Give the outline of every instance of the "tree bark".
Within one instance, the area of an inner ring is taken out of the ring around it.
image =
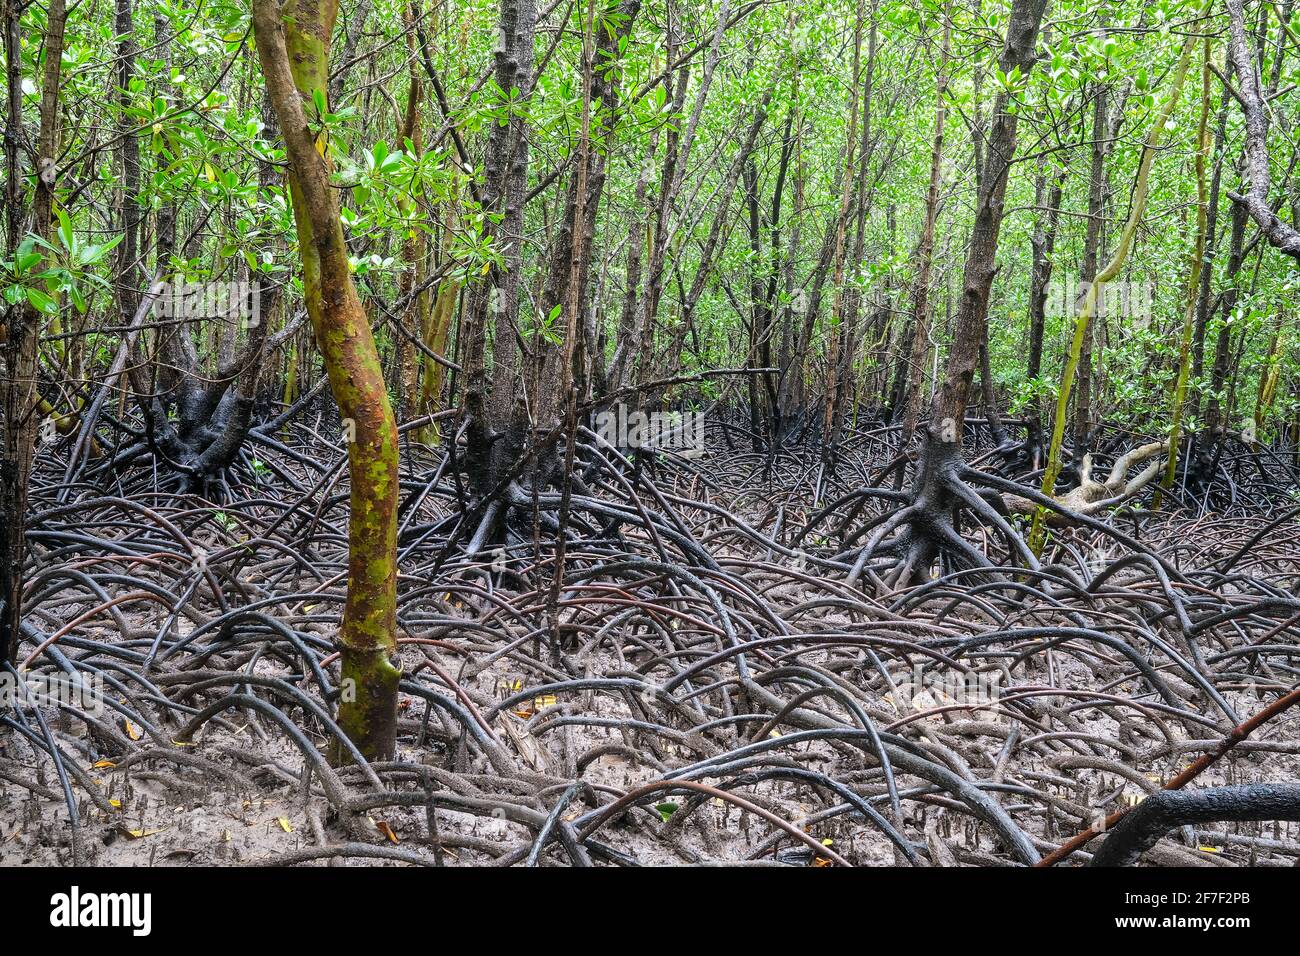
[[[1270,244],[1300,262],[1300,230],[1283,222],[1273,210],[1268,201],[1271,179],[1267,146],[1269,123],[1264,107],[1265,98],[1261,88],[1261,79],[1247,40],[1242,0],[1226,0],[1230,20],[1229,57],[1237,79],[1237,94],[1245,119],[1245,178],[1247,183],[1242,194],[1230,192],[1229,197],[1254,218]]]
[[[981,181],[954,334],[943,383],[934,401],[929,428],[933,438],[960,444],[969,393],[987,318],[990,289],[996,270],[996,255],[1009,170],[1016,147],[1018,116],[1008,109],[1009,97],[1005,91],[997,99],[985,154],[986,166]],[[1016,0],[1012,6],[1000,68],[1005,76],[1015,70],[1026,76],[1035,62],[1035,45],[1048,0]]]
[[[0,450],[0,520],[5,524],[0,534],[0,665],[14,660],[20,639],[27,499],[37,433],[37,380],[41,314],[28,300],[8,309],[7,337],[2,335],[5,368],[3,446]],[[47,16],[40,121],[35,160],[36,170],[31,233],[44,239],[49,237],[57,169],[61,66],[66,18],[65,0],[50,0]],[[17,127],[21,124],[21,96],[18,86],[18,7],[6,4],[6,51],[9,58],[9,114],[6,119],[5,149],[8,172],[6,203],[10,254],[18,248],[20,209]]]
[[[527,189],[529,155],[525,114],[511,105],[506,123],[494,122],[488,137],[481,198],[489,235],[501,253],[499,262],[492,263],[485,281],[468,286],[461,329],[464,339],[465,387],[463,401],[466,419],[467,461],[471,487],[480,496],[490,493],[522,451],[528,419],[519,390],[520,378],[518,314],[524,243],[524,206]],[[495,54],[495,78],[501,91],[516,90],[525,102],[531,94],[534,80],[536,0],[501,0],[500,43]],[[489,316],[495,321],[490,394],[486,359]]]
[[[303,266],[307,305],[348,441],[350,496],[348,590],[338,640],[342,661],[338,721],[341,728],[367,759],[387,759],[395,750],[397,688],[400,675],[395,642],[398,466],[397,431],[369,322],[353,284],[338,206],[329,182],[330,166],[324,141],[310,129],[304,106],[327,87],[330,40],[337,12],[337,0],[290,0],[282,10],[275,0],[253,0],[253,22],[260,62],[288,153],[291,192]],[[342,744],[336,740],[332,756],[336,762],[348,759]]]
[[[912,333],[907,361],[906,402],[899,448],[900,453],[907,452],[921,412],[922,388],[926,358],[930,342],[930,315],[931,311],[930,288],[932,280],[934,239],[942,180],[943,149],[947,114],[946,104],[951,27],[948,11],[945,7],[936,92],[936,109],[932,143],[930,173],[923,224],[917,250],[917,270],[913,285],[913,316]]]

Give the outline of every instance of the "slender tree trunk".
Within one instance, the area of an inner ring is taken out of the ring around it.
[[[1029,344],[1026,365],[1026,381],[1032,384],[1041,376],[1047,298],[1053,270],[1053,256],[1067,170],[1063,169],[1055,175],[1049,191],[1046,171],[1040,171],[1036,184],[1036,205],[1048,207],[1040,212],[1031,241],[1033,260],[1029,301]],[[1026,443],[1028,466],[1037,469],[1042,452],[1043,403],[1036,393],[1027,410]]]
[[[3,447],[0,451],[0,542],[0,665],[15,659],[20,638],[27,501],[38,423],[37,377],[41,314],[29,300],[8,309],[7,337],[2,337],[5,368]],[[45,39],[45,59],[36,155],[35,195],[32,210],[31,234],[48,239],[57,177],[61,66],[66,18],[65,0],[50,0]],[[20,204],[17,129],[22,117],[18,74],[19,60],[18,32],[19,9],[11,3],[6,4],[5,39],[9,67],[5,151],[8,173],[6,197],[9,252],[13,256],[19,245]]]
[[[1300,262],[1300,230],[1281,221],[1268,202],[1271,179],[1267,146],[1269,123],[1265,108],[1266,98],[1255,62],[1247,39],[1242,0],[1226,0],[1230,24],[1229,42],[1229,59],[1237,80],[1237,96],[1245,118],[1245,193],[1229,193],[1235,204],[1247,211],[1260,227],[1271,245]]]
[[[823,425],[823,455],[833,468],[842,425],[842,404],[852,376],[855,356],[859,289],[846,287],[845,238],[847,218],[842,216],[837,250],[835,296],[830,333],[833,347],[828,349],[826,403]],[[852,175],[855,157],[851,147],[845,174],[845,196],[847,200],[850,179],[854,180],[856,232],[850,261],[855,272],[860,262],[865,234],[871,135],[871,99],[878,46],[877,5],[873,2],[870,15],[867,58],[862,79],[861,107],[854,101],[848,135],[852,138],[860,112],[861,132],[856,157],[856,177]],[[858,88],[857,67],[858,51],[855,46],[854,63],[854,90]],[[862,15],[860,8],[858,16],[860,26]]]
[[[639,341],[638,320],[642,279],[642,264],[649,241],[651,227],[647,205],[650,181],[653,175],[653,161],[659,138],[659,131],[657,127],[650,135],[643,161],[635,183],[632,213],[629,218],[623,303],[616,337],[614,354],[609,367],[609,390],[617,391],[627,387],[636,364],[632,358]]]
[[[403,421],[413,417],[418,405],[419,390],[416,339],[421,338],[425,324],[424,315],[428,309],[426,292],[413,293],[422,283],[427,244],[424,230],[412,221],[404,224],[405,236],[402,246],[403,269],[398,285],[399,297],[407,300],[407,306],[401,320],[406,328],[398,336],[399,398],[397,416]],[[399,146],[404,149],[409,141],[414,158],[418,160],[423,153],[421,122],[422,87],[416,51],[413,8],[408,4],[403,12],[409,61],[408,94],[399,134]],[[405,218],[413,218],[415,207],[411,196],[403,195],[399,198],[399,207]],[[356,33],[361,33],[359,23]]]
[[[282,9],[275,0],[253,0],[253,23],[263,74],[283,135],[290,165],[290,186],[302,260],[307,307],[348,441],[350,496],[348,589],[338,640],[341,656],[339,726],[367,759],[387,759],[395,749],[397,687],[400,673],[396,652],[396,549],[398,474],[397,430],[369,322],[351,279],[347,250],[324,143],[313,137],[303,106],[327,86],[330,41],[337,13],[337,0],[292,0]],[[332,758],[346,761],[347,753],[337,741]]]
[[[942,181],[943,148],[947,118],[946,103],[951,31],[950,8],[945,6],[936,92],[936,105],[929,180],[923,224],[917,250],[917,270],[913,285],[912,306],[912,332],[906,364],[906,402],[899,448],[900,453],[906,453],[919,419],[922,402],[922,387],[930,336],[931,293],[934,239]],[[901,481],[902,468],[897,474]]]
[[[437,355],[446,355],[451,324],[461,286],[459,280],[448,278],[439,283],[431,310],[426,306],[422,331],[426,348]],[[422,414],[430,414],[438,410],[438,404],[441,400],[446,366],[425,354],[423,361],[418,412]],[[456,198],[454,193],[448,204],[446,225],[443,231],[444,244],[449,242],[457,221]],[[423,440],[430,445],[438,442],[438,429],[431,423],[423,432]]]
[[[122,180],[120,219],[123,240],[119,247],[117,278],[120,316],[124,325],[129,321],[139,300],[139,232],[141,213],[139,197],[140,177],[139,140],[136,121],[126,113],[131,104],[130,84],[135,74],[135,60],[137,49],[133,20],[133,0],[116,0],[115,17],[115,31],[118,35],[117,68],[116,80],[122,119],[119,135],[118,151]]]
[[[676,204],[703,111],[721,55],[722,42],[731,11],[731,0],[722,0],[691,113],[684,130],[679,135],[674,125],[669,131],[653,240],[647,275],[646,293],[641,299],[639,325],[641,348],[641,380],[646,381],[653,377],[654,336],[660,302],[665,282],[667,255],[674,231],[677,212]],[[678,75],[678,87],[674,97],[674,115],[678,114],[686,92],[687,69],[683,66]],[[667,28],[671,31],[678,29],[674,23]],[[674,41],[670,41],[670,59]]]
[[[1104,286],[1118,275],[1131,249],[1138,226],[1144,214],[1149,191],[1150,170],[1170,117],[1179,101],[1191,58],[1195,38],[1189,38],[1184,43],[1172,76],[1170,93],[1148,133],[1143,148],[1133,189],[1130,212],[1114,255],[1089,285],[1076,319],[1074,336],[1062,375],[1058,396],[1051,443],[1041,488],[1043,495],[1053,496],[1061,465],[1060,458],[1071,392],[1088,328]],[[1040,553],[1046,532],[1044,508],[1040,507],[1035,512],[1029,548],[1036,554]]]
[[[1225,279],[1227,286],[1222,292],[1219,324],[1211,367],[1204,426],[1205,435],[1198,449],[1202,466],[1215,459],[1223,438],[1231,408],[1224,400],[1231,356],[1231,338],[1234,330],[1229,321],[1235,311],[1240,291],[1239,282],[1246,255],[1245,234],[1249,213],[1244,204],[1235,204],[1232,209],[1229,248]]]
[[[824,465],[833,467],[835,458],[833,445],[836,422],[836,409],[839,390],[839,355],[844,306],[845,235],[848,224],[853,187],[859,100],[856,92],[860,79],[861,44],[863,20],[863,7],[859,0],[855,20],[850,114],[844,149],[844,161],[841,172],[841,191],[839,213],[835,222],[835,235],[832,259],[832,279],[833,301],[827,336],[824,412],[822,426],[822,459]]]
[[[555,237],[545,285],[540,303],[542,316],[549,318],[553,310],[565,308],[575,281],[579,309],[575,358],[580,375],[586,357],[590,357],[599,390],[605,391],[604,356],[595,352],[594,318],[590,317],[590,263],[598,213],[607,177],[607,152],[618,121],[620,43],[631,33],[642,0],[625,0],[615,8],[619,15],[610,29],[601,27],[595,40],[591,95],[598,108],[593,125],[588,131],[589,142],[567,186],[564,209]],[[565,374],[560,367],[560,349],[540,340],[535,347],[545,350],[542,404],[549,407],[560,398],[559,381]],[[553,417],[544,407],[539,415],[544,421]]]
[[[1178,369],[1172,397],[1169,454],[1160,489],[1165,490],[1172,488],[1174,482],[1182,431],[1182,419],[1191,362],[1191,350],[1201,273],[1204,261],[1208,219],[1207,205],[1206,162],[1211,143],[1208,128],[1210,101],[1211,65],[1210,59],[1211,51],[1210,41],[1207,36],[1203,44],[1202,90],[1195,158],[1197,189],[1197,229],[1193,247],[1189,255],[1189,271],[1186,295],[1184,320],[1181,332]],[[1159,508],[1163,495],[1158,489],[1152,508]]]
[[[696,308],[712,274],[716,260],[721,254],[725,245],[724,238],[729,230],[734,195],[741,176],[757,144],[758,136],[766,120],[766,112],[774,90],[769,87],[756,107],[745,137],[725,176],[718,193],[719,203],[700,253],[694,277],[680,304],[681,316],[679,323],[662,355],[650,357],[646,362],[647,378],[652,380],[676,374],[686,336],[695,330],[694,319]],[[651,404],[659,400],[663,390],[648,392]]]
[[[972,234],[964,272],[963,288],[944,380],[932,409],[930,427],[932,437],[960,449],[962,428],[987,316],[990,290],[996,269],[996,252],[1004,208],[1004,197],[1017,139],[1018,115],[1008,109],[1008,94],[999,93],[985,153],[986,169],[981,179]],[[1036,43],[1047,0],[1016,0],[1012,7],[1000,68],[1005,75],[1018,68],[1020,75],[1027,75],[1034,65]]]
[[[1098,84],[1094,100],[1091,159],[1089,178],[1088,211],[1080,284],[1089,286],[1097,276],[1105,214],[1107,184],[1105,163],[1110,150],[1111,124],[1108,118],[1109,88],[1104,84]],[[1095,326],[1090,322],[1081,341],[1072,431],[1072,462],[1076,471],[1081,465],[1090,443],[1093,353]],[[1073,305],[1075,298],[1072,290],[1067,299]]]
[[[489,494],[522,453],[528,417],[520,390],[519,328],[518,318],[524,244],[524,204],[527,192],[529,155],[526,117],[522,109],[513,109],[506,123],[493,123],[488,138],[481,199],[487,217],[501,217],[486,230],[502,252],[501,261],[492,263],[485,281],[474,282],[467,290],[460,335],[464,335],[464,410],[466,418],[467,465],[473,490],[480,496]],[[518,90],[526,103],[534,83],[536,0],[502,0],[500,18],[501,42],[495,54],[495,78],[501,90]],[[495,322],[490,393],[486,360],[489,317]]]
[[[1002,91],[995,102],[984,155],[984,169],[978,180],[975,217],[963,277],[963,286],[943,383],[934,397],[910,501],[900,557],[883,583],[888,587],[910,584],[914,579],[927,577],[937,555],[954,546],[971,560],[970,549],[953,529],[953,516],[960,494],[970,493],[961,480],[963,426],[981,342],[986,332],[989,298],[996,267],[996,257],[1008,176],[1016,150],[1018,117],[1010,107],[1010,93]],[[1028,76],[1035,62],[1035,48],[1047,0],[1013,0],[999,67],[1003,75]]]
[[[572,479],[576,448],[578,420],[578,391],[575,366],[580,360],[581,312],[586,298],[584,284],[590,247],[586,241],[587,203],[599,200],[599,190],[592,196],[588,192],[592,146],[592,111],[595,59],[593,42],[596,0],[586,0],[587,6],[582,31],[582,97],[579,139],[576,156],[576,173],[572,184],[569,241],[569,274],[565,289],[567,301],[559,303],[566,318],[559,386],[563,409],[564,452],[555,554],[546,605],[548,626],[554,646],[558,648],[560,641],[560,618],[559,605],[563,586],[569,512],[571,507]],[[608,112],[604,124],[609,125]],[[600,174],[603,180],[603,165]]]
[[[762,220],[760,210],[759,183],[756,163],[752,159],[746,163],[743,175],[751,259],[750,276],[750,316],[747,347],[745,353],[745,364],[750,365],[756,360],[761,342],[766,334],[767,321],[766,312],[768,303],[764,300],[761,268],[763,263],[762,246]],[[756,453],[764,448],[763,425],[765,418],[756,377],[748,375],[746,385],[750,420],[751,446]]]

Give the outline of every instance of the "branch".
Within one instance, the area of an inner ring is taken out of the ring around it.
[[[1270,208],[1267,198],[1271,183],[1267,145],[1269,122],[1264,110],[1260,81],[1246,37],[1242,0],[1226,0],[1230,18],[1229,59],[1236,73],[1239,90],[1231,89],[1242,108],[1245,117],[1246,191],[1243,195],[1229,191],[1229,198],[1245,207],[1271,245],[1300,262],[1300,231],[1282,221]]]
[[[1063,494],[1052,495],[1052,499],[1065,509],[1078,515],[1091,516],[1104,512],[1132,498],[1152,481],[1159,473],[1162,460],[1155,460],[1131,480],[1126,477],[1132,468],[1167,451],[1170,443],[1166,440],[1149,443],[1131,450],[1118,459],[1104,482],[1094,481],[1091,476],[1092,461],[1090,455],[1084,457],[1079,486]],[[1028,498],[1012,494],[1002,498],[1009,512],[1021,514],[1034,514],[1037,504]]]

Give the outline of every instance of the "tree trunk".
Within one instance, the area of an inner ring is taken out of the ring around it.
[[[1123,116],[1122,104],[1116,104],[1113,114],[1109,113],[1109,89],[1102,83],[1096,91],[1091,138],[1092,144],[1089,180],[1088,213],[1083,260],[1080,281],[1082,285],[1090,285],[1097,275],[1105,218],[1107,191],[1106,160],[1112,150]],[[1077,472],[1090,445],[1092,428],[1093,368],[1093,346],[1096,336],[1094,324],[1089,323],[1081,341],[1072,433],[1072,466]],[[1075,294],[1070,292],[1068,302],[1075,305]]]
[[[1150,170],[1169,120],[1179,100],[1190,62],[1194,38],[1190,38],[1184,42],[1170,82],[1172,86],[1167,101],[1159,111],[1146,137],[1133,187],[1130,212],[1114,255],[1089,285],[1076,319],[1074,336],[1063,370],[1057,401],[1052,438],[1041,488],[1043,495],[1053,496],[1061,467],[1060,456],[1072,388],[1090,323],[1106,284],[1118,275],[1131,249],[1138,226],[1144,214],[1148,195]],[[1036,555],[1040,552],[1045,536],[1045,511],[1040,507],[1035,514],[1030,546]]]
[[[1208,221],[1207,203],[1206,164],[1210,143],[1208,124],[1210,103],[1211,53],[1210,39],[1206,38],[1203,44],[1202,88],[1195,161],[1197,188],[1197,232],[1189,258],[1189,270],[1183,324],[1180,337],[1180,348],[1178,368],[1172,399],[1169,445],[1170,451],[1161,485],[1162,490],[1171,489],[1174,482],[1181,435],[1182,418],[1191,364],[1191,351],[1201,274],[1205,252]],[[1162,492],[1158,490],[1152,508],[1159,508],[1162,498]]]
[[[945,378],[934,403],[929,429],[933,439],[960,444],[971,381],[978,361],[979,345],[984,333],[991,287],[996,269],[996,254],[1007,181],[1017,139],[1018,116],[1008,110],[1008,95],[1004,92],[997,98],[985,156],[988,167],[981,179],[971,240],[964,272],[963,288]],[[1027,75],[1035,62],[1034,50],[1047,0],[1016,0],[1012,7],[1000,68],[1004,75],[1017,68],[1020,75]]]
[[[930,173],[923,224],[917,251],[917,270],[913,287],[913,319],[909,353],[906,362],[906,402],[899,448],[899,453],[906,453],[920,416],[925,365],[930,339],[930,287],[932,280],[934,239],[942,180],[943,146],[947,116],[946,103],[950,46],[951,24],[947,9],[945,9],[936,92],[936,110],[932,143]]]
[[[988,563],[954,531],[953,518],[958,502],[975,496],[961,481],[963,425],[972,382],[985,332],[990,290],[996,270],[996,256],[1008,176],[1016,150],[1018,115],[1010,110],[1010,94],[1003,91],[995,103],[978,190],[975,218],[963,278],[963,286],[944,380],[932,404],[930,420],[924,432],[922,453],[909,503],[904,512],[906,526],[893,546],[899,558],[883,583],[888,587],[903,586],[928,577],[937,555],[952,551],[968,564]],[[1014,0],[999,67],[1003,75],[1028,76],[1035,62],[1035,47],[1047,0]],[[871,548],[867,548],[857,563],[864,564]],[[856,580],[857,568],[849,577]]]
[[[1049,191],[1046,172],[1040,172],[1036,185],[1036,205],[1042,206],[1031,241],[1033,256],[1029,302],[1029,345],[1026,363],[1026,380],[1033,388],[1041,374],[1047,298],[1054,265],[1053,256],[1067,170],[1063,169],[1055,175]],[[1036,389],[1026,413],[1026,437],[1022,464],[1032,470],[1039,468],[1042,454],[1043,405]]]
[[[337,0],[291,0],[282,11],[276,0],[253,0],[253,21],[260,63],[288,152],[293,208],[303,263],[306,300],[331,387],[348,439],[350,498],[348,588],[338,641],[342,659],[338,721],[341,728],[367,759],[387,759],[395,750],[397,688],[400,675],[395,642],[398,466],[397,431],[369,322],[351,279],[347,251],[324,143],[313,137],[303,106],[326,89],[330,42],[337,11]],[[336,740],[332,756],[336,762],[348,759],[342,744]]]
[[[1237,96],[1245,118],[1245,193],[1228,193],[1238,207],[1246,210],[1259,226],[1270,244],[1300,262],[1300,230],[1281,221],[1267,201],[1271,180],[1267,147],[1269,124],[1264,105],[1267,100],[1261,88],[1261,79],[1247,40],[1242,0],[1226,0],[1230,18],[1229,58],[1237,80]]]
[[[5,525],[0,534],[0,666],[15,659],[20,636],[28,490],[37,434],[37,379],[41,313],[29,300],[8,308],[7,337],[1,335],[5,365],[3,447],[0,451],[0,520]],[[45,42],[45,63],[36,154],[35,195],[32,212],[32,235],[48,239],[57,172],[60,71],[66,16],[65,0],[51,0],[48,10]],[[12,256],[18,246],[20,203],[18,184],[17,126],[21,123],[21,97],[18,86],[19,53],[17,28],[20,12],[14,4],[6,4],[5,36],[9,67],[9,110],[5,132],[5,150],[8,173],[6,203],[9,250]]]
[[[485,155],[482,206],[489,222],[487,231],[502,253],[500,262],[491,264],[485,281],[468,286],[460,331],[465,340],[463,365],[465,370],[464,410],[466,418],[467,462],[471,487],[481,497],[490,494],[523,451],[528,419],[519,390],[518,315],[524,236],[524,205],[527,189],[529,155],[525,114],[513,108],[507,122],[492,124]],[[534,79],[536,0],[502,0],[500,19],[501,42],[496,53],[496,81],[501,90],[518,89],[525,102],[531,94]],[[489,315],[495,320],[490,395],[486,360]],[[491,216],[501,220],[492,226]]]
[[[398,335],[399,400],[397,416],[404,421],[414,416],[420,395],[415,340],[422,339],[428,305],[427,291],[416,291],[423,281],[427,244],[424,231],[412,221],[404,224],[405,238],[402,244],[403,269],[398,284],[398,296],[408,302],[401,320],[405,327]],[[409,3],[403,11],[409,60],[408,95],[399,135],[399,148],[406,149],[405,143],[409,142],[414,158],[418,160],[422,154],[421,106],[422,88],[418,67],[413,11]],[[399,206],[404,217],[411,218],[416,208],[411,196],[404,194],[399,197]],[[354,35],[361,33],[359,23]]]

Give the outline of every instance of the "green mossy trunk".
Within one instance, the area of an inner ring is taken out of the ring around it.
[[[329,184],[330,166],[324,138],[313,139],[303,104],[328,87],[329,43],[337,13],[337,0],[292,0],[281,9],[275,0],[254,0],[254,25],[264,77],[283,132],[290,165],[290,189],[302,260],[306,304],[348,444],[350,496],[348,591],[338,638],[341,664],[338,724],[366,759],[387,759],[395,750],[396,706],[400,672],[396,654],[396,569],[398,434],[370,324],[353,284],[336,200]],[[337,740],[332,750],[333,759],[346,761],[350,756]]]
[[[341,685],[343,689],[338,712],[338,724],[343,732],[369,760],[392,755],[396,733],[396,700],[401,671],[387,647],[372,651],[344,647],[341,656]],[[329,761],[336,766],[351,762],[351,756],[337,738],[331,744]]]

